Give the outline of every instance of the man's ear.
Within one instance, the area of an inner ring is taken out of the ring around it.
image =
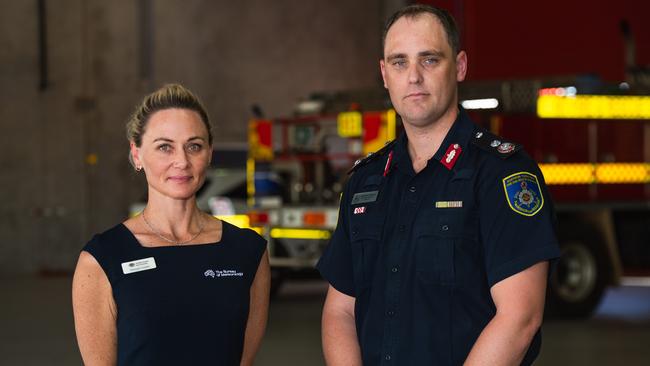
[[[383,59],[380,59],[379,61],[381,74],[382,76],[384,87],[385,88],[387,89],[388,88],[386,83],[385,68],[385,63]]]
[[[456,63],[457,73],[456,78],[458,82],[460,82],[464,80],[466,76],[468,63],[467,55],[465,51],[461,51],[457,54],[456,59]]]

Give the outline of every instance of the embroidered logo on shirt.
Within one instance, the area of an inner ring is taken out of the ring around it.
[[[503,185],[508,204],[513,211],[525,216],[533,216],[539,212],[543,206],[544,201],[537,177],[533,174],[526,172],[520,172],[511,175],[503,179]]]
[[[354,212],[352,212],[356,215],[357,214],[363,214],[365,211],[365,206],[360,206],[362,207],[356,207],[354,208]]]
[[[204,276],[207,277],[215,278],[226,277],[243,277],[243,272],[240,272],[236,270],[226,269],[228,270],[215,270],[209,269],[204,272]]]

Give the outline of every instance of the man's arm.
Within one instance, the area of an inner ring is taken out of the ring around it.
[[[544,261],[534,265],[495,284],[491,289],[491,294],[497,309],[496,314],[483,330],[473,347],[464,365],[519,365],[523,359],[533,337],[541,325],[543,316],[548,268],[548,262]]]
[[[328,291],[323,310],[322,319],[322,338],[325,361],[328,366],[335,366],[339,365],[352,366],[362,366],[361,354],[356,331],[354,309],[356,299],[341,292],[340,292],[330,285]]]

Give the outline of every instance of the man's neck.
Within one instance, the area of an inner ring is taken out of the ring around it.
[[[451,128],[458,114],[458,109],[453,109],[451,113],[447,113],[436,121],[430,124],[423,126],[416,126],[408,123],[404,123],[404,128],[408,138],[408,150],[413,166],[414,171],[418,173],[426,167],[428,161],[433,157],[440,147],[444,139]]]

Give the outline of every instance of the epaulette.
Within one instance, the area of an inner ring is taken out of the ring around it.
[[[521,145],[505,140],[501,137],[494,134],[487,130],[481,129],[476,129],[472,138],[472,143],[483,150],[498,156],[503,159],[510,157],[522,148]]]
[[[356,160],[353,167],[348,171],[348,175],[354,172],[361,167],[367,164],[377,158],[385,154],[392,149],[393,145],[395,144],[397,140],[391,140],[384,145],[381,149],[373,153],[369,153],[366,157]]]

